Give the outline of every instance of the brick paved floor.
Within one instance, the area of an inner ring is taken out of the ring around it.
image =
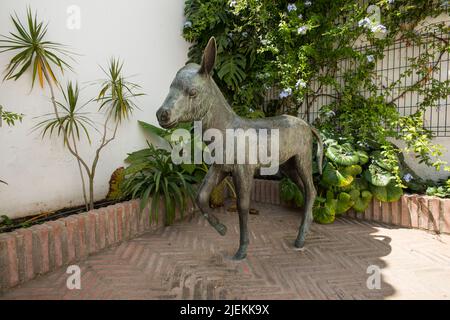
[[[6,292],[0,299],[237,299],[398,299],[427,298],[450,299],[450,236],[440,236],[417,230],[400,229],[346,218],[339,219],[332,225],[313,225],[304,251],[294,251],[293,242],[296,237],[300,214],[294,210],[265,205],[256,205],[261,215],[250,217],[251,241],[248,258],[242,262],[232,261],[229,257],[234,253],[238,242],[237,214],[220,211],[217,215],[228,225],[228,234],[222,238],[199,216],[154,233],[149,233],[115,247],[91,256],[79,265],[82,271],[81,290],[67,290],[66,285],[67,274],[63,269],[38,278]],[[377,290],[367,290],[367,267],[374,264],[382,269],[381,289]]]

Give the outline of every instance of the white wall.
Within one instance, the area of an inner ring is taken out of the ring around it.
[[[16,11],[21,18],[25,17],[27,4],[37,10],[40,17],[49,22],[48,39],[69,45],[72,50],[80,54],[73,65],[76,73],[67,73],[64,79],[77,80],[85,87],[86,82],[104,77],[98,65],[104,66],[112,55],[125,60],[124,70],[127,75],[135,75],[131,80],[140,84],[147,95],[137,100],[141,110],[136,112],[131,119],[120,127],[118,138],[104,150],[98,168],[95,186],[97,200],[104,198],[107,192],[110,175],[117,167],[122,166],[127,153],[145,146],[145,136],[136,123],[138,119],[156,124],[155,112],[162,102],[175,73],[185,63],[188,44],[181,38],[184,0],[134,0],[130,1],[108,0],[1,0],[0,5],[0,35],[14,30],[9,15]],[[11,128],[4,126],[0,129],[0,179],[8,181],[9,186],[0,185],[0,214],[6,214],[10,217],[19,217],[34,213],[83,204],[77,165],[72,156],[64,149],[59,139],[42,139],[30,129],[39,121],[34,117],[50,112],[49,91],[43,91],[37,86],[30,92],[31,74],[18,81],[8,81],[0,83],[0,103],[8,110],[26,114],[23,123]],[[78,5],[81,9],[81,30],[71,30],[66,27],[68,15],[66,11],[70,5]],[[0,53],[0,66],[3,70],[12,55]],[[86,145],[81,149],[83,156],[92,159],[93,148]],[[87,88],[81,95],[87,99],[92,97],[93,88]],[[99,143],[99,136],[94,136],[93,147]],[[91,104],[89,110],[95,112],[97,105]]]

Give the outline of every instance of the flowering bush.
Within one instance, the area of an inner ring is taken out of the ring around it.
[[[375,151],[380,153],[399,187],[415,186],[410,190],[424,190],[419,184],[425,184],[411,170],[402,168],[399,158],[402,151],[412,151],[420,161],[435,168],[449,170],[448,166],[437,158],[442,154],[441,146],[431,143],[432,133],[424,129],[423,116],[425,111],[450,94],[450,83],[429,77],[439,65],[430,63],[450,49],[448,39],[437,38],[422,55],[410,59],[408,68],[402,71],[399,82],[412,74],[417,74],[418,81],[400,92],[395,91],[399,84],[397,80],[383,88],[376,80],[376,62],[384,57],[385,50],[400,38],[410,46],[421,45],[423,39],[416,30],[420,22],[429,17],[435,17],[448,9],[448,1],[412,0],[370,0],[361,5],[360,1],[337,0],[287,1],[253,0],[187,0],[185,9],[186,21],[183,36],[192,43],[189,54],[190,61],[200,62],[202,50],[211,36],[215,36],[218,44],[218,57],[215,79],[239,115],[250,117],[270,116],[284,113],[297,115],[300,106],[306,106],[306,116],[309,120],[310,107],[322,96],[330,96],[333,102],[320,106],[320,116],[314,123],[326,137],[341,145],[348,144],[371,155]],[[412,115],[399,115],[397,104],[406,92],[415,92],[425,97]],[[421,29],[421,33],[449,33],[449,27],[443,24],[435,24]],[[277,99],[262,107],[265,93],[274,88],[278,90]],[[341,61],[350,61],[354,66],[348,70],[340,70]],[[403,141],[407,147],[402,149],[393,144],[395,140]],[[364,51],[356,47],[359,41],[368,45]],[[323,87],[330,87],[332,94],[322,92]],[[326,187],[322,195],[326,199]]]

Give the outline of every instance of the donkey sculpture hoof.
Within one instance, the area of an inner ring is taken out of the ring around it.
[[[305,244],[305,240],[303,239],[297,239],[295,242],[295,247],[298,249],[303,249]]]
[[[227,227],[224,225],[220,223],[218,223],[215,227],[215,228],[220,235],[225,236],[227,232]]]
[[[237,261],[239,261],[245,259],[247,255],[245,252],[238,251],[233,257],[232,260]]]

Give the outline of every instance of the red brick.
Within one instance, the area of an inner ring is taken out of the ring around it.
[[[391,220],[390,205],[390,203],[386,202],[382,202],[381,205],[381,221],[385,223],[389,224]]]
[[[373,215],[372,217],[374,221],[382,221],[381,210],[381,202],[375,199],[373,205]]]
[[[280,205],[280,183],[278,182],[276,182],[276,184],[274,188],[274,197],[275,203],[276,205]]]
[[[18,249],[19,265],[19,270],[23,270],[20,275],[20,281],[26,281],[31,279],[34,277],[33,260],[33,244],[32,233],[30,229],[18,229],[17,232],[17,238],[21,238],[22,243],[20,247],[18,245]]]
[[[372,220],[373,205],[374,201],[372,201],[374,200],[370,201],[369,205],[361,216],[364,219],[368,221]]]
[[[269,181],[263,180],[261,182],[261,201],[263,203],[270,203],[270,199],[268,197]]]
[[[255,200],[256,198],[256,180],[253,184],[251,191],[251,200],[253,201],[257,201]],[[228,196],[231,197],[231,195]]]
[[[135,237],[138,233],[138,221],[139,216],[137,210],[135,210],[135,209],[129,201],[128,203],[124,204],[129,208],[130,214],[130,237]]]
[[[348,210],[347,215],[348,216],[353,218],[357,218],[357,215],[354,209],[352,209],[352,208]]]
[[[271,181],[270,186],[270,190],[271,204],[274,204],[274,206],[277,202],[277,189],[278,185],[277,181]]]
[[[256,180],[255,183],[255,200],[256,202],[260,202],[261,200],[261,182],[258,180]]]
[[[119,242],[123,241],[123,207],[120,205],[118,205],[116,211],[115,210],[116,215],[117,231],[117,241]]]
[[[78,225],[77,221],[73,218],[72,217],[68,217],[63,219],[66,227],[67,233],[67,263],[71,263],[75,261],[76,261],[76,253],[77,249],[76,248],[78,245]]]
[[[4,235],[0,235],[0,289],[1,289],[17,285],[19,282],[19,273],[18,260],[16,248],[16,241],[15,234],[6,234]]]
[[[87,243],[86,228],[84,216],[81,214],[77,215],[73,217],[76,219],[78,226],[78,244],[76,253],[77,259],[81,259],[86,258],[88,254]]]
[[[106,220],[106,245],[109,246],[115,244],[117,240],[116,239],[116,234],[115,230],[116,226],[115,215],[116,206],[111,206],[107,208],[104,212]]]
[[[50,271],[49,245],[49,231],[47,227],[42,225],[32,226],[33,244],[33,265],[35,269],[35,274],[44,274]]]
[[[85,215],[85,221],[86,231],[87,239],[86,237],[87,243],[87,248],[88,254],[91,254],[96,252],[97,251],[96,232],[96,218],[94,212],[90,212]]]
[[[50,252],[50,256],[52,260],[52,264],[53,268],[61,267],[64,263],[63,252],[63,243],[62,239],[63,225],[58,221],[52,221],[47,223],[50,228],[50,237],[52,241],[52,252]]]
[[[443,199],[441,200],[442,210],[441,219],[440,230],[441,232],[448,233],[450,234],[450,199]]]
[[[400,200],[401,210],[401,216],[400,225],[406,227],[411,227],[411,220],[409,206],[409,196],[407,195],[403,195]]]
[[[106,246],[106,229],[105,216],[103,210],[98,210],[95,212],[96,226],[96,241],[97,245],[96,246],[97,250],[104,249]]]
[[[127,206],[123,205],[123,236],[126,240],[130,239],[130,234],[131,228],[130,221],[131,215],[130,208]]]
[[[400,225],[401,223],[401,204],[400,200],[392,203],[391,204],[391,223],[394,225]]]
[[[142,212],[140,209],[139,204],[137,200],[133,200],[131,203],[132,208],[136,211],[137,215],[138,222],[137,225],[138,233],[141,234],[145,231],[145,222],[143,217],[146,210],[144,209]]]
[[[440,199],[435,197],[430,197],[428,200],[429,217],[429,221],[428,230],[439,232],[440,230]]]
[[[419,196],[418,199],[418,205],[419,203],[418,210],[418,216],[419,228],[422,229],[428,230],[429,214],[428,201],[428,197],[423,196]]]
[[[416,195],[412,195],[408,197],[408,204],[410,219],[411,223],[411,227],[416,228],[420,227],[419,226],[419,212],[418,214],[419,208],[419,203],[418,196]]]

